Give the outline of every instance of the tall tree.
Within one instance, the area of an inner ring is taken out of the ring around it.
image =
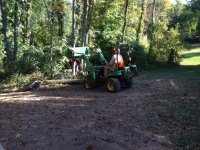
[[[124,42],[125,37],[126,25],[127,21],[127,17],[128,3],[130,1],[126,0],[125,2],[125,6],[124,17],[124,24],[122,30],[122,42]]]
[[[13,61],[13,57],[11,49],[11,45],[9,37],[8,27],[9,27],[7,16],[7,13],[6,4],[5,0],[0,0],[1,8],[2,22],[3,26],[3,30],[5,45],[7,59],[12,62]]]
[[[59,38],[61,39],[63,38],[64,30],[63,26],[64,24],[64,1],[62,0],[52,0],[52,4],[51,8],[52,7],[51,9],[53,14],[52,18],[56,18],[57,19],[56,26],[58,27],[58,31],[56,31]]]
[[[94,0],[89,0],[89,6],[87,16],[87,20],[86,35],[86,45],[90,44],[89,43],[89,33],[92,21],[92,19],[94,8]]]
[[[140,42],[142,31],[142,29],[144,25],[144,17],[146,6],[146,0],[142,0],[141,11],[141,12],[138,25],[136,35],[136,41],[139,42]]]
[[[14,11],[15,9],[14,14],[14,45],[13,58],[16,59],[16,57],[18,50],[18,28],[19,24],[18,13],[18,3],[19,2],[15,1],[15,4],[14,8],[15,6]]]
[[[191,0],[190,3],[192,12],[194,16],[194,18],[197,18],[193,20],[196,20],[197,24],[196,26],[196,30],[195,34],[197,34],[194,36],[198,37],[198,42],[200,42],[200,35],[199,37],[200,33],[200,0]]]
[[[64,22],[64,2],[62,1],[60,2],[59,3],[59,7],[60,7],[57,12],[57,14],[59,29],[58,34],[60,38],[62,38],[64,33],[64,26],[63,28]]]
[[[153,0],[152,8],[151,13],[151,19],[150,34],[150,38],[149,36],[150,43],[148,55],[148,62],[150,62],[151,64],[153,57],[152,59],[153,55],[153,45],[154,31],[154,21],[155,7],[156,0]]]
[[[29,32],[30,30],[30,23],[33,11],[32,13],[32,11],[33,1],[31,0],[27,1],[24,1],[24,7],[25,13],[25,17],[23,23],[24,21],[24,30],[23,28],[24,32],[23,41],[25,44],[30,44],[30,37],[31,33],[30,35],[31,32]]]
[[[84,46],[86,45],[86,23],[87,19],[86,21],[87,11],[87,0],[83,0],[83,6],[82,21],[82,40],[81,45]]]
[[[72,3],[72,44],[74,48],[76,44],[76,0],[73,0]]]

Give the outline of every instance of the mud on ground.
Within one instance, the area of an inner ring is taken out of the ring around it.
[[[144,73],[138,77],[134,78],[134,82],[133,87],[114,94],[106,92],[103,87],[88,91],[79,85],[69,85],[63,88],[52,89],[44,88],[38,91],[33,91],[13,93],[0,93],[0,144],[7,150],[160,150],[183,149],[200,149],[200,118],[200,82],[183,80],[177,80],[157,77],[153,78]]]

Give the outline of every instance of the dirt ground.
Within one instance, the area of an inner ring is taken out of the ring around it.
[[[88,91],[84,89],[82,85],[68,85],[61,88],[49,89],[44,87],[40,90],[14,93],[0,93],[0,150],[2,145],[7,150],[158,150],[185,149],[200,150],[200,144],[200,82],[183,80],[178,80],[167,78],[153,78],[144,72],[142,75],[134,78],[134,83],[132,88],[124,90],[118,93],[107,93],[103,87]]]

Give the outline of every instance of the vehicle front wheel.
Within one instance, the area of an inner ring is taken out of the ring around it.
[[[114,78],[109,78],[106,82],[106,87],[107,91],[115,93],[121,90],[121,84],[119,80],[120,79]]]

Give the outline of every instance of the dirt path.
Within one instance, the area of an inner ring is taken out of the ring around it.
[[[66,86],[65,88],[52,90],[44,90],[38,91],[0,94],[0,144],[7,150],[159,150],[182,149],[200,149],[199,140],[200,142],[200,122],[199,118],[200,114],[200,83],[188,81],[176,81],[172,79],[152,78],[148,77],[148,73],[134,78],[134,86],[130,89],[124,90],[116,94],[106,93],[103,88],[87,91],[79,85]]]

